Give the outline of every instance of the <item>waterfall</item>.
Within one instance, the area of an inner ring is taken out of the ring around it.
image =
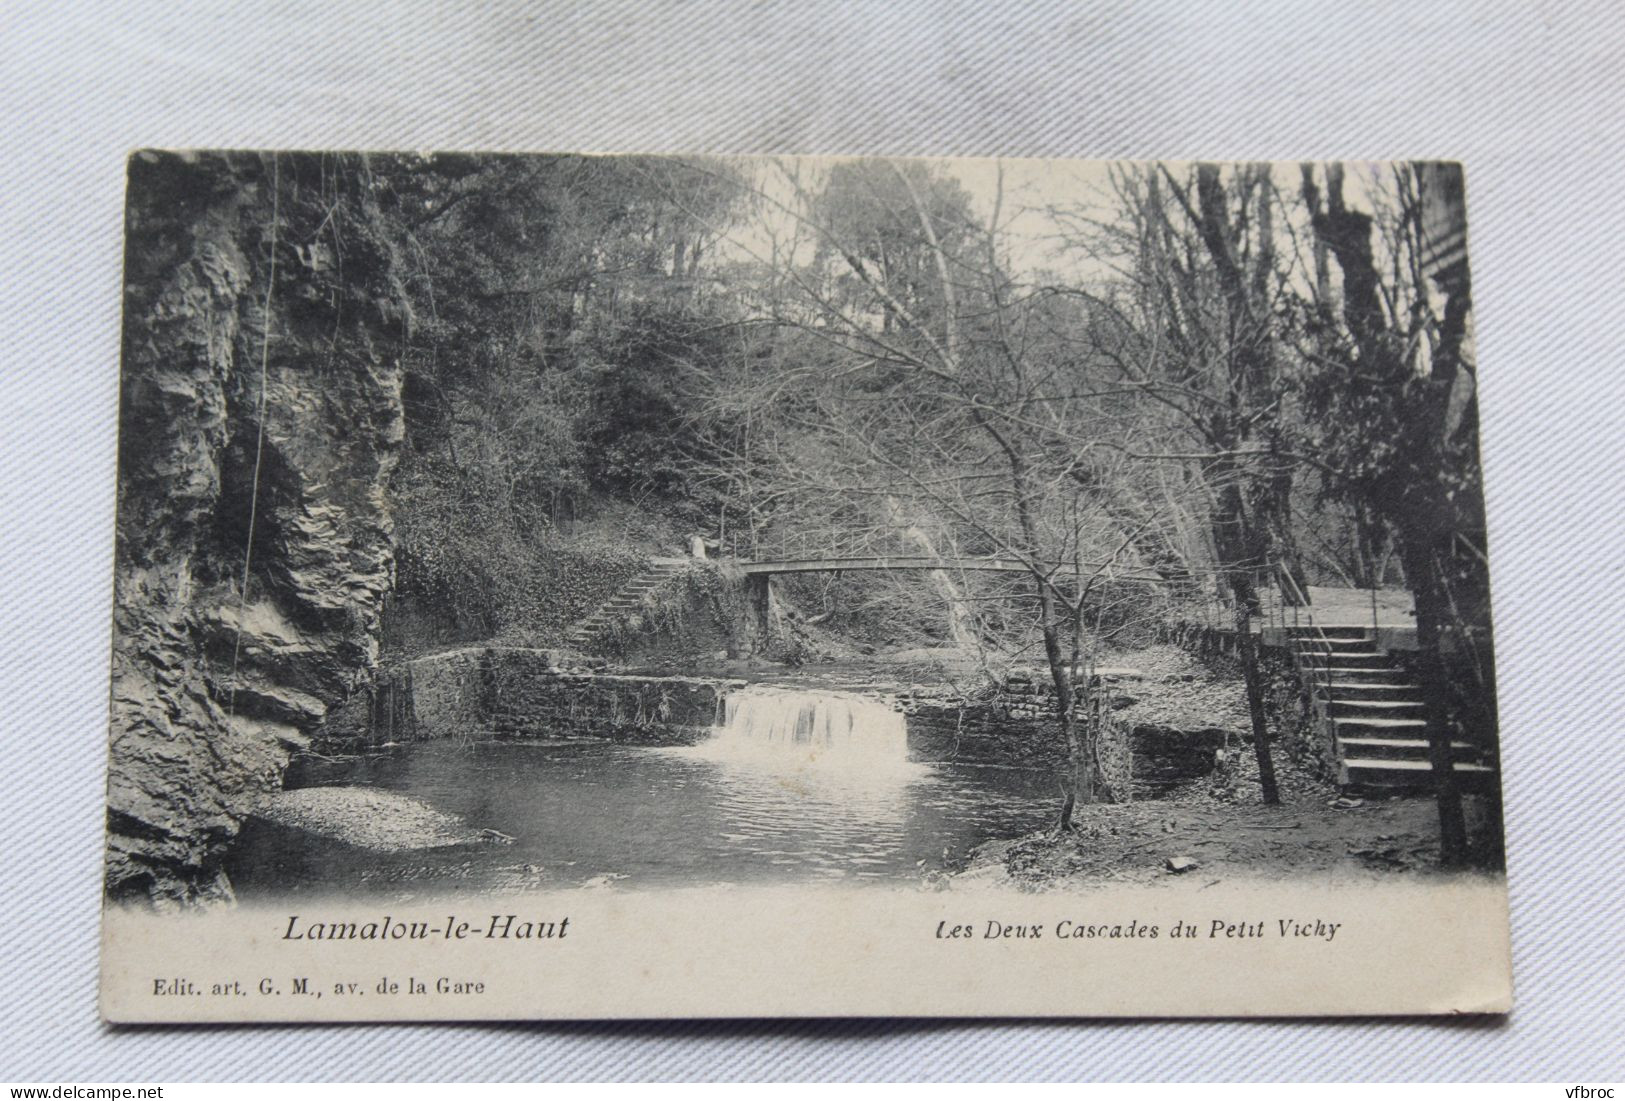
[[[907,765],[906,718],[881,699],[849,693],[784,688],[767,685],[752,685],[725,698],[723,721],[705,747],[709,756],[739,759],[777,760],[787,765],[815,764],[822,767],[896,770]]]

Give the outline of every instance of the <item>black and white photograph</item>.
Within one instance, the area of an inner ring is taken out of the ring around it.
[[[444,0],[436,2],[13,0],[0,20],[1,207],[0,502],[6,957],[0,1075],[15,1095],[183,1099],[283,1081],[357,1096],[579,1083],[884,1083],[888,1091],[1043,1081],[1105,1092],[1316,1093],[1372,1082],[1598,1101],[1620,1096],[1625,742],[1619,730],[1625,312],[1618,305],[1625,8],[1598,0],[1229,0]]]
[[[940,906],[925,940],[1201,939],[1336,944],[1359,920],[1334,913],[1201,911],[1200,920],[1009,920],[972,901],[988,894],[1068,905],[1109,894],[1187,900],[1254,890],[1491,892],[1505,969],[1499,750],[1465,178],[1451,162],[1188,163],[941,159],[142,151],[128,161],[106,892],[110,914],[267,913],[253,927],[289,944],[590,937],[572,904],[659,908],[670,891]],[[180,978],[147,983],[155,1014],[200,995],[223,1020],[242,1012],[238,979],[214,996]]]

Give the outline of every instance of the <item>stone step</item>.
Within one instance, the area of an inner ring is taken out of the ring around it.
[[[667,560],[655,561],[642,572],[632,578],[590,614],[575,624],[564,638],[575,648],[585,648],[603,631],[627,613],[636,611],[642,606],[647,595],[673,576],[688,568],[688,560]]]
[[[1328,650],[1334,654],[1355,652],[1364,653],[1374,653],[1378,651],[1369,638],[1332,638],[1325,640],[1318,639],[1300,644],[1306,648],[1324,652]]]
[[[583,636],[596,633],[609,626],[615,620],[609,619],[598,619],[578,625],[571,634],[575,636]]]
[[[1420,699],[1420,689],[1416,684],[1395,679],[1384,681],[1355,682],[1346,680],[1333,682],[1329,695],[1329,702],[1362,701],[1404,701]],[[1328,697],[1328,688],[1322,683],[1316,687],[1322,697]]]
[[[1303,656],[1335,661],[1348,657],[1363,657],[1378,656],[1386,658],[1387,654],[1365,642],[1351,641],[1346,644],[1333,643],[1330,647],[1322,644],[1312,645],[1302,645],[1297,648]]]
[[[1363,758],[1350,758],[1345,760],[1345,766],[1352,768],[1383,768],[1406,772],[1431,771],[1431,763],[1427,761]],[[1495,771],[1494,767],[1477,762],[1457,761],[1452,764],[1456,772],[1477,773],[1491,773]]]
[[[1410,687],[1412,683],[1402,670],[1391,667],[1376,669],[1354,669],[1333,667],[1330,671],[1330,683],[1335,691],[1347,685],[1352,686],[1370,687],[1392,685]],[[1324,692],[1328,682],[1327,671],[1323,666],[1314,673],[1317,687]]]
[[[1346,760],[1371,758],[1415,760],[1428,760],[1429,742],[1424,738],[1339,737],[1338,742]],[[1450,744],[1458,760],[1470,760],[1477,755],[1477,748],[1466,742],[1455,741]]]
[[[1394,668],[1386,654],[1378,653],[1364,653],[1358,654],[1338,653],[1330,655],[1306,654],[1307,663],[1318,668],[1330,668],[1335,672],[1353,670],[1378,670]]]
[[[1368,628],[1328,626],[1301,625],[1286,627],[1287,633],[1294,638],[1338,640],[1370,640],[1371,634]]]
[[[1332,719],[1335,736],[1341,741],[1351,738],[1368,737],[1386,738],[1397,737],[1426,738],[1428,724],[1422,719],[1388,719],[1336,717]]]
[[[1375,758],[1348,758],[1343,761],[1341,783],[1351,787],[1404,788],[1428,788],[1432,786],[1433,772],[1431,763],[1425,760],[1406,760]],[[1468,786],[1475,786],[1492,782],[1497,773],[1493,766],[1456,760],[1452,765],[1458,781]]]
[[[1334,698],[1328,702],[1329,713],[1335,718],[1401,718],[1420,717],[1425,708],[1421,700],[1405,699],[1383,700],[1378,701],[1342,699]]]
[[[1365,641],[1351,640],[1345,643],[1333,643],[1329,645],[1322,643],[1301,643],[1295,647],[1300,656],[1322,660],[1337,660],[1346,656],[1361,657],[1375,655],[1387,656]]]

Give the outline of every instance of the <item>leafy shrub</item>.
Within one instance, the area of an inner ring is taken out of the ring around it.
[[[647,556],[621,543],[593,538],[570,538],[548,529],[529,539],[513,526],[474,508],[459,515],[421,510],[409,514],[397,529],[397,588],[386,631],[386,645],[405,652],[436,644],[490,640],[536,645],[556,644],[572,625],[592,612],[646,566]]]
[[[598,648],[616,656],[624,656],[642,640],[651,637],[681,638],[699,630],[713,629],[736,645],[739,641],[735,636],[744,620],[744,579],[719,562],[696,560],[665,578],[645,595],[639,605],[613,620],[602,629],[596,642]]]

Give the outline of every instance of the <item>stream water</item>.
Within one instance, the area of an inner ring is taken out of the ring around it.
[[[416,896],[446,892],[596,885],[675,886],[832,880],[896,882],[944,868],[986,840],[1020,835],[1042,826],[1058,808],[1054,778],[1025,770],[907,762],[904,717],[877,701],[853,695],[749,688],[729,699],[723,723],[709,741],[683,748],[639,748],[597,742],[418,742],[345,762],[306,761],[289,785],[360,784],[396,791],[515,839],[511,845],[482,844],[381,855],[250,820],[227,869],[241,899],[249,900],[291,893]]]

